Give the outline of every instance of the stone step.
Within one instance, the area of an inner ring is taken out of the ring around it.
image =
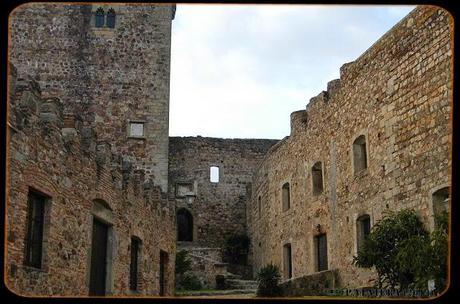
[[[238,279],[236,280],[241,279],[241,275],[234,274],[229,272],[225,273],[227,274],[224,274],[225,279],[227,280]]]
[[[256,289],[232,289],[230,290],[219,290],[199,291],[195,291],[177,292],[175,296],[179,297],[196,296],[208,296],[210,297],[222,295],[254,295],[254,297],[256,293]]]
[[[231,279],[229,279],[227,280],[226,281],[226,285],[231,289],[257,289],[258,285],[258,281],[252,280]]]

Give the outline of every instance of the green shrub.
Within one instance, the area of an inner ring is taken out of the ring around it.
[[[396,213],[392,212],[376,223],[367,237],[354,260],[355,265],[366,268],[375,267],[378,274],[378,279],[377,287],[399,287],[400,289],[413,288],[426,290],[428,281],[432,279],[435,280],[436,291],[441,292],[445,285],[447,258],[447,213],[437,218],[437,228],[430,234],[413,210],[403,210]]]
[[[279,284],[281,277],[279,269],[276,265],[268,264],[259,270],[257,275],[257,279],[259,283],[257,291],[257,296],[264,297],[272,297],[281,296],[282,292],[281,288]]]
[[[200,281],[196,275],[189,273],[185,273],[180,279],[178,283],[177,289],[182,290],[200,290],[202,289],[202,285]]]
[[[188,254],[186,250],[181,250],[176,254],[175,271],[176,275],[178,275],[180,276],[191,269],[191,262],[189,258],[188,260]]]

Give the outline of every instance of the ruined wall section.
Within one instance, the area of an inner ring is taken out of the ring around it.
[[[50,96],[59,96],[64,105],[64,110],[81,116],[83,125],[93,127],[101,140],[111,142],[113,151],[124,155],[129,161],[135,161],[135,167],[144,169],[147,175],[154,178],[155,184],[160,186],[163,192],[167,192],[169,106],[170,53],[171,37],[171,21],[174,15],[175,5],[137,5],[101,4],[105,11],[112,7],[116,13],[115,28],[95,28],[95,12],[99,5],[30,4],[20,5],[11,15],[10,22],[11,43],[9,56],[19,72],[35,76],[42,87]],[[129,121],[138,121],[144,123],[144,135],[139,138],[130,137],[128,131]]]
[[[132,293],[129,289],[130,253],[131,236],[136,236],[142,240],[139,268],[139,295],[159,295],[160,250],[167,252],[169,257],[166,267],[166,294],[172,295],[174,286],[175,238],[175,212],[161,195],[161,189],[141,170],[134,170],[128,162],[121,163],[122,156],[113,153],[109,143],[97,139],[97,135],[92,128],[83,126],[71,113],[64,114],[64,106],[58,98],[45,97],[38,83],[32,78],[21,74],[10,64],[10,98],[8,117],[7,202],[6,206],[7,242],[5,282],[10,290],[24,296],[51,295],[84,296],[88,295],[93,217],[98,217],[96,205],[105,205],[112,233],[110,267],[108,294],[127,295]],[[27,216],[28,195],[30,190],[37,191],[47,196],[45,214],[42,268],[25,266],[25,244],[27,229]]]
[[[266,152],[278,140],[252,139],[225,139],[201,137],[170,137],[169,170],[169,197],[176,200],[176,209],[185,208],[191,212],[194,220],[194,233],[193,244],[204,246],[222,246],[226,236],[241,233],[246,233],[246,202],[248,198],[248,189],[250,189],[254,170],[264,156]],[[219,183],[210,182],[210,166],[219,166]],[[180,187],[186,187],[188,192],[184,193]]]
[[[254,179],[251,206],[252,225],[249,229],[254,247],[254,271],[272,261],[283,270],[283,244],[290,243],[292,247],[293,276],[298,277],[316,273],[314,237],[322,232],[327,234],[328,269],[338,269],[341,285],[355,287],[372,285],[376,273],[352,266],[352,259],[356,252],[356,220],[360,215],[368,214],[373,225],[389,210],[393,211],[414,207],[429,229],[433,228],[433,214],[432,195],[435,190],[450,185],[451,156],[450,147],[452,142],[450,121],[452,84],[452,42],[453,22],[448,13],[438,7],[422,6],[415,9],[356,60],[343,66],[340,79],[328,83],[328,89],[311,99],[305,111],[294,112],[291,116],[292,134],[271,150],[257,171]],[[358,174],[353,174],[352,143],[360,135],[365,135],[368,167]],[[312,165],[318,161],[322,162],[324,192],[317,194],[312,193]],[[286,211],[282,211],[281,186],[288,181],[291,187],[291,208]],[[258,215],[257,198],[262,197],[262,216]]]

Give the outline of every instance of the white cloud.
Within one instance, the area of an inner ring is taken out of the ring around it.
[[[289,134],[289,116],[291,112],[304,108],[309,99],[325,89],[328,81],[339,77],[340,65],[355,59],[392,26],[410,11],[413,7],[370,7],[291,5],[179,5],[173,23],[170,113],[170,134],[174,136],[196,135],[220,137],[264,138],[281,138]]]

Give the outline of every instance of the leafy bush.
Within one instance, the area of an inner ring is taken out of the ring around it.
[[[392,212],[387,215],[375,225],[354,258],[354,264],[361,267],[369,268],[375,266],[378,273],[377,287],[389,286],[393,288],[398,287],[402,289],[408,288],[427,289],[427,281],[434,278],[437,291],[441,291],[445,286],[447,255],[447,213],[436,219],[437,225],[431,236],[413,210],[403,210],[396,213]]]
[[[202,285],[199,279],[196,275],[189,273],[187,273],[182,276],[178,282],[177,290],[200,290],[202,289]]]
[[[257,279],[259,283],[257,291],[257,296],[266,297],[273,297],[282,295],[282,291],[279,284],[281,277],[279,269],[276,265],[268,264],[259,270],[257,275]]]
[[[186,250],[180,250],[176,255],[175,270],[175,274],[180,276],[191,269],[191,262],[188,258],[187,256],[188,254]]]

